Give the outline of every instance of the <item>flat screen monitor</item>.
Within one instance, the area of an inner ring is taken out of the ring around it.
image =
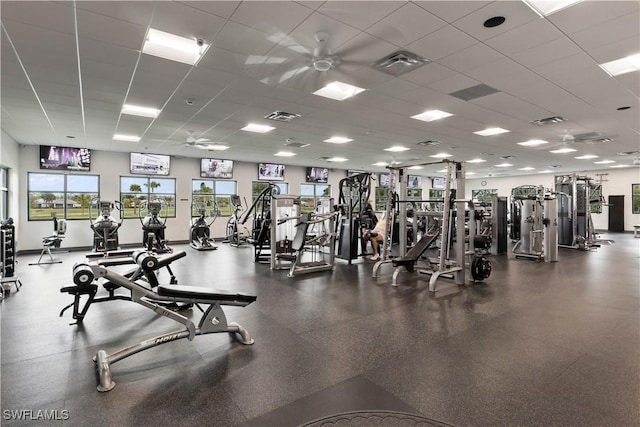
[[[258,180],[275,181],[284,181],[284,175],[285,165],[280,164],[264,163],[259,163],[258,168]]]
[[[170,171],[170,156],[165,155],[142,153],[137,153],[133,152],[130,156],[130,172],[133,174],[158,175],[169,175]]]
[[[421,177],[416,175],[408,175],[408,179],[407,186],[410,188],[417,188],[421,187]]]
[[[40,169],[79,171],[90,171],[91,157],[91,149],[69,147],[53,146],[46,146],[40,145]]]
[[[231,179],[233,175],[233,160],[226,160],[203,158],[201,161],[200,177],[205,178],[210,178]]]
[[[388,173],[381,173],[379,176],[379,186],[384,187],[388,187],[390,183],[390,174]]]
[[[308,167],[306,173],[306,181],[314,183],[328,183],[328,169],[326,168],[312,167]]]
[[[433,177],[432,184],[432,188],[435,189],[445,189],[445,178],[443,177]]]

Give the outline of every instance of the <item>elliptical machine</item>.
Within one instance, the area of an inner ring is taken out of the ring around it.
[[[165,235],[166,223],[168,215],[168,206],[165,201],[157,200],[152,202],[144,200],[139,204],[138,212],[143,231],[143,246],[149,251],[159,254],[173,252],[173,249],[169,247],[166,243]],[[144,218],[142,215],[143,211],[148,211]],[[161,214],[164,206],[164,216]]]
[[[206,205],[201,202],[196,203],[192,202],[191,208],[192,216],[195,210],[197,211],[199,216],[191,218],[190,225],[190,246],[197,250],[214,250],[218,248],[214,241],[214,239],[210,238],[210,227],[215,221],[219,212],[217,208],[217,205],[214,201],[212,208],[209,212],[210,221],[207,223],[207,212]]]
[[[119,244],[118,231],[122,224],[122,219],[118,222],[111,214],[114,206],[122,213],[122,205],[118,200],[113,203],[108,201],[104,201],[94,198],[89,205],[89,210],[90,226],[94,233],[93,248],[93,252],[106,252],[119,249]],[[94,221],[92,220],[92,207],[99,208],[99,213]]]
[[[234,207],[234,211],[227,221],[226,230],[226,237],[223,241],[223,243],[229,243],[231,246],[238,247],[246,243],[247,235],[242,235],[240,234],[238,225],[241,217],[242,205],[239,195],[235,194],[230,196],[230,204]]]

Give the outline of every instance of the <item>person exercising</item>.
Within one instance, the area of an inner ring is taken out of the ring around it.
[[[376,261],[380,259],[380,245],[384,242],[385,234],[385,226],[386,222],[384,219],[386,216],[386,211],[383,216],[383,220],[378,221],[377,222],[372,230],[366,230],[363,236],[363,241],[365,242],[370,241],[371,243],[373,254],[369,259]]]

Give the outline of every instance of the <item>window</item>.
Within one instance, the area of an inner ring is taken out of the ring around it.
[[[176,217],[176,182],[175,178],[143,177],[138,177],[124,176],[120,178],[120,200],[123,206],[123,212],[121,212],[121,218],[138,218],[140,214],[139,210],[140,202],[144,200],[159,201],[163,202],[163,212],[167,210],[167,217]],[[164,207],[165,203],[167,207]]]
[[[257,197],[269,184],[268,182],[252,181],[252,201],[254,201]],[[279,189],[279,194],[288,194],[288,183],[274,183]]]
[[[192,204],[200,203],[204,203],[208,210],[217,206],[218,211],[220,216],[231,216],[233,212],[233,207],[231,206],[230,197],[237,193],[237,181],[220,180],[194,179],[192,182]],[[197,216],[198,212],[193,211],[191,216]]]
[[[301,212],[313,212],[318,202],[320,197],[329,197],[331,193],[330,185],[324,184],[301,184]]]
[[[99,197],[99,175],[89,175],[38,173],[28,173],[28,197],[29,203],[28,220],[50,220],[54,214],[57,218],[70,220],[75,219],[89,219],[90,203],[92,199]]]
[[[602,205],[603,199],[602,188],[602,184],[591,184],[590,189],[590,213],[602,213]]]
[[[632,213],[635,214],[640,214],[640,184],[632,184]]]
[[[389,195],[389,187],[384,187],[378,186],[375,190],[375,210],[379,212],[384,212],[387,208],[387,203]]]
[[[444,206],[443,204],[444,190],[440,189],[429,189],[429,200],[437,200],[437,202],[430,202],[428,205],[429,210],[436,211],[442,211]]]
[[[418,201],[422,200],[422,188],[407,188],[407,200],[413,200]],[[417,203],[415,206],[419,206]]]
[[[0,168],[0,219],[7,219],[8,217],[8,168]]]
[[[480,206],[487,206],[491,205],[492,199],[498,196],[498,189],[483,189],[481,190],[472,190],[472,200],[478,201]]]

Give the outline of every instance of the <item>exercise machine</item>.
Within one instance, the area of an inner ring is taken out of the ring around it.
[[[278,203],[282,200],[287,200],[285,196],[274,196],[275,200],[272,204],[272,217],[276,228],[272,231],[274,250],[270,251],[273,255],[271,261],[272,269],[282,269],[289,268],[288,277],[315,272],[333,270],[335,258],[335,219],[338,213],[334,208],[333,198],[325,197],[319,200],[314,212],[300,213],[296,212],[295,205],[299,208],[299,204],[293,203],[288,210],[284,207],[289,203]],[[293,233],[292,240],[288,239],[289,233]]]
[[[144,200],[140,202],[138,209],[138,214],[143,230],[143,246],[149,251],[154,252],[159,254],[163,253],[172,252],[172,248],[168,246],[165,237],[165,232],[168,215],[168,204],[161,199],[153,201],[148,201]],[[145,216],[141,215],[144,211],[148,212]],[[164,215],[161,214],[164,210]]]
[[[371,185],[371,173],[360,173],[341,179],[339,183],[339,192],[338,205],[340,210],[340,214],[338,222],[338,248],[336,257],[347,260],[349,264],[364,252],[359,250],[362,240],[362,231],[361,220],[370,197]]]
[[[558,262],[558,214],[556,193],[541,186],[520,186],[512,189],[511,194],[511,213],[512,221],[511,236],[515,243],[512,249],[513,255],[517,258],[526,258],[548,262]]]
[[[214,243],[214,239],[210,237],[210,227],[215,221],[218,215],[218,211],[216,203],[214,201],[212,208],[208,212],[206,205],[203,203],[192,203],[191,208],[192,215],[197,212],[198,217],[192,217],[190,223],[189,242],[191,247],[197,250],[213,250],[217,249],[217,245]],[[209,222],[206,218],[210,218]]]
[[[130,255],[156,291],[149,289],[105,266],[94,262],[78,265],[74,269],[74,283],[78,286],[91,286],[96,278],[102,278],[129,290],[132,296],[132,301],[164,317],[183,325],[181,329],[157,336],[108,354],[105,350],[100,350],[93,359],[96,364],[99,378],[98,392],[106,392],[112,390],[116,384],[112,379],[111,368],[112,364],[145,350],[174,341],[185,338],[192,341],[196,336],[213,333],[228,333],[239,338],[242,344],[249,345],[254,343],[247,330],[235,322],[228,322],[222,307],[224,305],[243,307],[248,305],[256,300],[256,296],[247,294],[222,292],[203,287],[189,286],[165,286],[157,282],[156,270],[162,265],[168,265],[180,255],[178,253],[157,255],[140,249]],[[182,314],[169,310],[156,302],[165,301],[194,304],[201,310],[202,314],[197,324]]]
[[[242,209],[242,204],[239,195],[235,194],[230,197],[230,203],[233,207],[233,212],[227,221],[226,230],[226,237],[223,241],[223,243],[229,243],[232,247],[237,247],[241,246],[247,242],[248,234],[249,234],[245,227],[241,224],[240,225],[247,233],[240,234],[239,226]]]
[[[121,202],[117,201],[113,203],[95,198],[89,203],[89,214],[90,226],[93,232],[93,252],[103,252],[119,250],[119,242],[118,231],[122,224],[122,218],[119,222],[111,214],[114,208],[118,209],[122,213],[123,210]],[[100,211],[94,220],[92,211],[96,208]]]
[[[52,249],[59,249],[66,232],[66,221],[63,219],[58,220],[55,214],[52,216],[54,233],[53,234],[42,238],[43,247],[39,258],[37,262],[28,264],[31,266],[36,265],[62,263],[62,260],[55,260],[52,255]],[[42,259],[45,254],[49,256],[49,260],[43,262]]]
[[[473,201],[475,208],[475,223],[477,244],[473,244],[477,248],[488,244],[488,247],[481,249],[492,255],[499,255],[507,253],[508,222],[507,219],[507,197],[492,196],[489,203],[483,203],[479,204]],[[479,240],[484,238],[484,243]]]
[[[270,263],[271,255],[271,208],[272,198],[280,193],[279,187],[273,183],[268,183],[267,187],[262,190],[249,208],[245,213],[239,224],[243,225],[251,218],[253,218],[251,236],[246,241],[254,246],[254,262],[263,263]]]
[[[0,221],[0,300],[3,300],[5,296],[11,292],[11,283],[15,283],[17,293],[22,285],[19,276],[15,276],[16,255],[15,232],[15,228],[13,218]]]

